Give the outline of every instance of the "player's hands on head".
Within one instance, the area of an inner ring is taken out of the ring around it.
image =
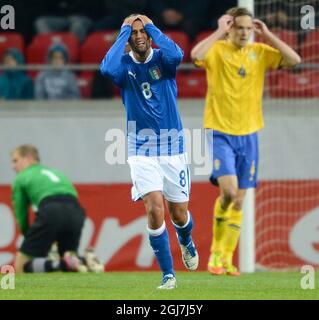
[[[145,15],[140,15],[139,14],[138,19],[140,19],[145,27],[146,24],[153,24],[153,21]]]
[[[126,18],[123,22],[122,27],[126,25],[132,26],[133,22],[137,20],[141,20],[144,26],[149,23],[152,24],[153,24],[152,20],[146,16],[144,15],[137,15],[130,17]]]
[[[224,32],[225,33],[229,32],[232,27],[234,23],[234,17],[230,15],[223,15],[218,21],[218,29]]]
[[[123,22],[122,27],[127,25],[132,26],[133,22],[138,19],[139,16],[133,16],[125,18]]]
[[[270,32],[269,30],[265,23],[258,19],[253,19],[253,24],[255,33],[262,36],[268,36],[266,35]]]

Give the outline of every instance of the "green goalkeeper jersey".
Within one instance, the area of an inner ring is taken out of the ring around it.
[[[28,211],[30,204],[35,212],[37,212],[40,202],[45,198],[49,196],[60,195],[71,195],[77,198],[78,196],[76,190],[68,178],[63,173],[58,170],[38,164],[34,164],[19,173],[18,174],[13,184],[12,199],[17,222],[22,233],[25,234],[28,229]]]

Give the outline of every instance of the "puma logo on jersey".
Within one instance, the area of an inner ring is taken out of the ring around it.
[[[183,193],[187,198],[188,196],[187,192],[183,191],[180,192]]]
[[[135,81],[136,79],[136,73],[134,73],[130,71],[128,71],[128,74],[134,77]]]

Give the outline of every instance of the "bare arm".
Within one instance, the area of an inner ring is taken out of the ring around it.
[[[212,34],[200,42],[193,48],[191,52],[191,56],[192,60],[204,60],[204,58],[209,49],[212,47],[215,42],[225,37],[232,26],[233,24],[233,17],[229,15],[223,15],[218,21],[218,27],[217,31]]]
[[[256,33],[260,35],[267,40],[270,44],[272,46],[278,50],[279,50],[282,55],[283,59],[283,60],[280,65],[280,66],[285,67],[293,67],[300,63],[301,61],[301,57],[289,46],[272,33],[268,28],[265,23],[257,19],[254,19],[254,29]]]

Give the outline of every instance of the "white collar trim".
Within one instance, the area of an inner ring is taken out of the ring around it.
[[[134,56],[133,51],[130,51],[129,54],[134,62],[138,64],[143,64],[147,63],[152,59],[153,55],[153,50],[151,47],[150,53],[146,60],[143,63],[137,60]]]

